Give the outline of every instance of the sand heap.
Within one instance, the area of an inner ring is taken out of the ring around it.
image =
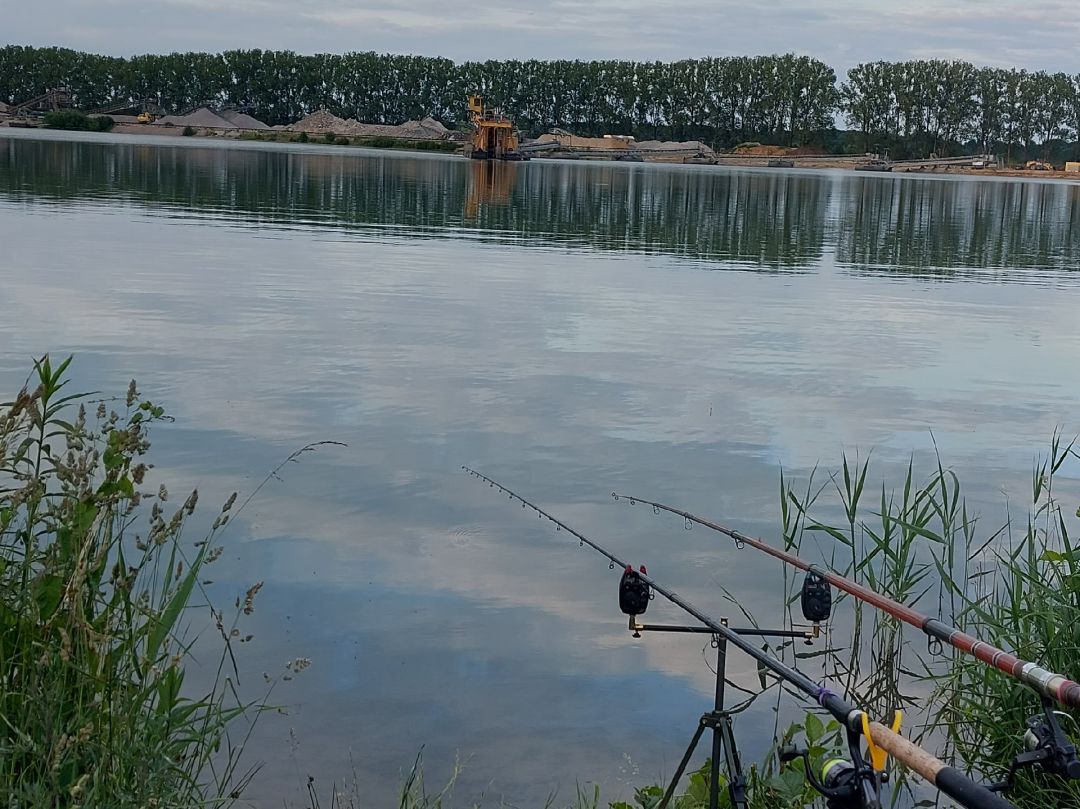
[[[714,149],[699,141],[683,141],[685,142],[649,140],[637,142],[631,148],[646,151],[657,151],[690,152],[710,156],[714,155]]]
[[[343,119],[324,109],[313,113],[285,128],[289,131],[320,135],[329,133],[357,137],[387,137],[407,139],[444,140],[451,136],[450,131],[440,123],[429,116],[419,121],[409,121],[400,125],[367,124],[351,119]]]
[[[266,124],[246,114],[233,110],[225,110],[218,113],[207,107],[203,107],[185,115],[178,115],[166,116],[156,121],[158,125],[185,127],[189,126],[206,128],[225,129],[263,130],[270,128]]]
[[[631,146],[631,139],[624,137],[614,137],[610,138],[596,137],[587,137],[572,135],[562,130],[555,130],[540,136],[536,142],[540,144],[557,143],[563,148],[575,150],[628,150]]]
[[[162,117],[156,121],[157,125],[187,127],[202,127],[222,129],[238,129],[236,125],[204,106],[186,115],[175,115]]]
[[[266,130],[270,128],[266,124],[251,116],[244,113],[233,110],[226,110],[220,113],[220,117],[231,123],[237,128],[251,130]]]

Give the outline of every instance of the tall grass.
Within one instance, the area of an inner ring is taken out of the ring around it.
[[[187,614],[199,598],[203,570],[221,554],[217,533],[229,520],[235,496],[229,498],[203,541],[183,543],[180,536],[199,499],[195,490],[174,506],[165,487],[149,485],[148,429],[167,418],[162,408],[140,397],[133,381],[125,399],[93,403],[88,396],[68,393],[66,375],[71,358],[54,367],[48,356],[37,362],[30,383],[10,402],[0,405],[0,805],[7,807],[182,807],[226,805],[234,801],[253,773],[239,769],[240,752],[251,726],[234,722],[255,706],[238,696],[232,649],[242,641],[236,622],[253,608],[256,586],[238,603],[235,617],[209,611],[222,641],[210,686],[194,697],[185,686],[185,665],[195,639],[187,630]]]

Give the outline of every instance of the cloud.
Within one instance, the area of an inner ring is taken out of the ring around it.
[[[4,21],[7,42],[42,45],[57,44],[115,54],[239,48],[288,49],[304,52],[384,51],[446,56],[458,60],[497,58],[611,58],[676,59],[695,56],[768,53],[794,51],[822,58],[841,73],[858,61],[917,58],[964,58],[980,63],[1057,70],[1074,70],[1074,44],[1080,34],[1080,23],[1069,3],[1051,2],[1033,5],[1012,1],[946,6],[925,1],[904,6],[874,0],[840,3],[835,0],[805,0],[764,5],[741,0],[713,3],[702,0],[597,0],[563,0],[482,11],[430,0],[384,0],[359,6],[339,0],[232,0],[159,0],[151,5],[122,0],[93,5],[79,0],[50,0],[23,5]]]

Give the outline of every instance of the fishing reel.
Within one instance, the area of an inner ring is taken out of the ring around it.
[[[621,577],[619,587],[619,605],[622,612],[632,618],[638,615],[644,614],[652,595],[651,586],[641,577],[647,572],[644,565],[640,566],[639,571],[635,571],[631,565],[627,565]]]
[[[804,771],[811,786],[825,798],[828,809],[881,809],[880,786],[888,780],[888,772],[878,772],[862,758],[858,745],[858,737],[849,733],[850,759],[836,758],[828,760],[822,765],[819,776],[812,767],[807,748],[791,744],[783,746],[779,752],[780,762],[787,763],[800,758],[804,761]]]
[[[1043,713],[1029,718],[1025,724],[1027,728],[1022,739],[1027,750],[1014,758],[1004,780],[989,787],[992,791],[1006,791],[1011,787],[1018,771],[1025,768],[1036,766],[1047,772],[1069,780],[1080,780],[1080,758],[1078,758],[1076,745],[1065,734],[1058,721],[1058,716],[1072,718],[1064,712],[1053,710],[1053,702],[1044,695],[1042,699]]]

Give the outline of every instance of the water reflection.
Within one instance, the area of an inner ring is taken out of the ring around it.
[[[500,161],[471,161],[468,190],[465,212],[465,218],[471,221],[477,219],[482,206],[500,206],[508,203],[518,177],[519,163]]]
[[[1080,212],[1080,186],[1070,184],[923,180],[917,181],[858,177],[849,180],[849,192],[841,196],[837,232],[837,260],[857,267],[888,273],[900,271],[931,272],[952,275],[978,269],[1076,269]]]
[[[247,227],[325,225],[430,235],[471,233],[472,238],[523,241],[538,245],[583,245],[607,251],[667,254],[705,262],[767,270],[808,271],[830,246],[838,261],[853,272],[913,272],[949,275],[980,270],[1075,269],[1080,257],[1080,186],[908,177],[870,177],[832,173],[718,170],[712,167],[535,161],[525,166],[330,148],[195,148],[164,144],[9,137],[0,142],[0,195],[60,201],[106,199],[239,218]]]
[[[948,275],[988,269],[1011,275],[1029,269],[1074,269],[1080,257],[1080,187],[1062,184],[863,176],[833,173],[534,161],[526,165],[490,164],[443,156],[410,156],[333,148],[187,148],[163,143],[97,142],[9,138],[0,143],[0,195],[60,201],[106,199],[234,218],[240,225],[294,227],[324,224],[384,233],[406,231],[427,237],[449,234],[543,246],[583,246],[608,251],[668,254],[713,265],[792,271],[812,271],[828,249],[851,272],[912,272]]]

